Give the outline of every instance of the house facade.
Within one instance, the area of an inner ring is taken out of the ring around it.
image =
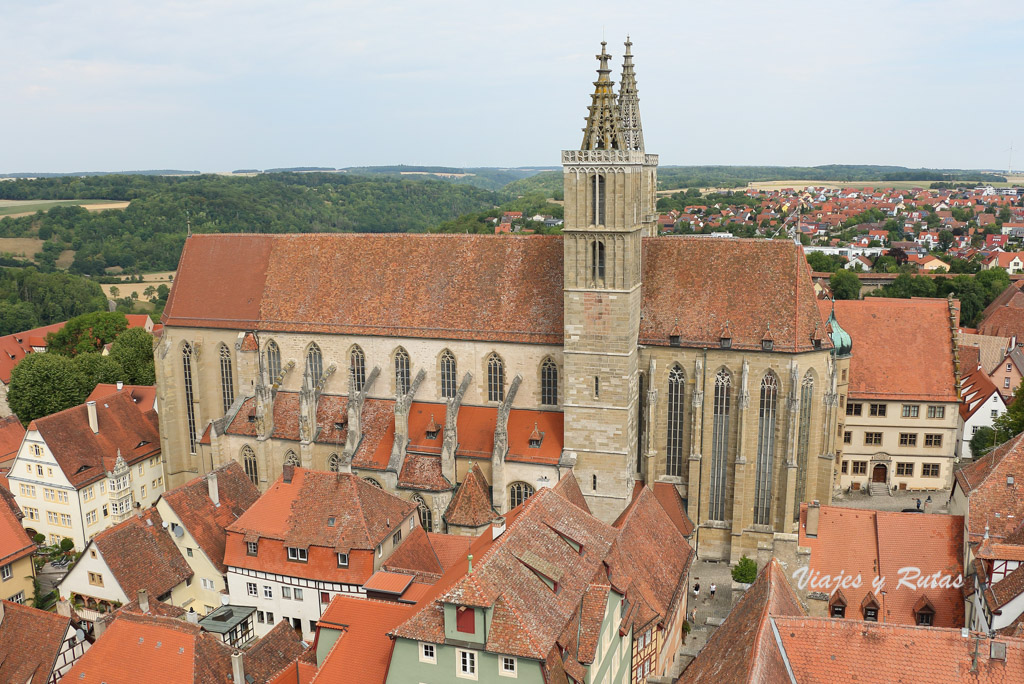
[[[972,458],[970,443],[975,434],[983,427],[992,428],[996,418],[1006,412],[1006,404],[1002,396],[982,368],[978,366],[975,370],[962,378],[960,389],[962,399],[959,411],[962,423],[957,449],[957,455],[962,460],[968,460]]]
[[[146,508],[158,499],[165,486],[156,414],[152,411],[142,412],[128,393],[117,393],[98,402],[92,401],[31,422],[8,476],[12,492],[25,515],[23,525],[31,531],[43,534],[51,545],[65,538],[72,539],[80,551],[97,533],[134,515],[137,508]]]
[[[37,547],[22,526],[22,513],[10,492],[0,487],[0,599],[22,604],[35,599],[34,582],[36,575],[33,554]]]

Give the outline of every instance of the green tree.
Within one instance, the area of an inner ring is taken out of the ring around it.
[[[948,230],[941,230],[939,233],[939,247],[940,251],[945,252],[950,248],[953,242],[954,236],[952,232]]]
[[[997,441],[1003,442],[1024,431],[1024,379],[1015,390],[1013,396],[1013,402],[1009,404],[1006,412],[996,418],[994,422]]]
[[[84,402],[87,397],[98,384],[103,383],[111,384],[124,379],[125,372],[117,361],[110,356],[104,356],[100,354],[87,354],[79,355],[73,358],[73,370],[79,389],[79,394],[77,400],[72,406]]]
[[[0,335],[6,335],[31,329],[37,327],[37,320],[34,309],[30,303],[22,301],[16,302],[0,301]]]
[[[78,404],[82,400],[81,387],[72,359],[56,354],[39,353],[28,355],[12,369],[8,395],[8,403],[11,409],[25,425],[34,419],[51,414]]]
[[[860,279],[853,273],[844,269],[836,272],[830,277],[829,283],[835,299],[851,300],[858,299],[861,287]]]
[[[131,328],[120,334],[110,347],[110,358],[116,361],[124,371],[123,379],[126,383],[140,385],[155,385],[155,377],[153,347],[153,336],[142,328]]]
[[[101,351],[105,345],[113,342],[119,334],[126,330],[128,323],[124,314],[119,312],[96,312],[72,318],[59,330],[47,336],[48,352],[72,356],[84,353]]]
[[[757,574],[757,565],[755,561],[744,555],[737,564],[731,571],[732,579],[737,582],[748,584],[752,583],[756,580]]]
[[[813,271],[834,273],[842,268],[842,260],[837,256],[814,251],[806,254],[807,261]]]
[[[985,426],[981,426],[973,436],[970,441],[970,448],[973,459],[977,459],[983,455],[995,445],[996,433],[991,427]]]

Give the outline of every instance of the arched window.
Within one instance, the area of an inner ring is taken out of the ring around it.
[[[297,466],[300,464],[299,459],[294,451],[288,450],[285,455],[284,461],[284,465],[288,465]]]
[[[414,495],[413,500],[417,505],[421,526],[426,532],[434,532],[432,512],[420,495]]]
[[[554,361],[551,357],[546,357],[541,365],[541,404],[555,407],[558,403],[558,368]]]
[[[488,401],[496,402],[500,402],[504,400],[504,370],[503,363],[497,355],[492,353],[488,358],[487,363],[487,377]]]
[[[230,351],[226,345],[222,343],[219,352],[221,377],[222,399],[225,414],[234,401],[234,384],[231,355]]]
[[[307,351],[306,367],[313,385],[317,385],[320,381],[323,375],[323,360],[322,353],[318,345],[315,343],[311,343]]]
[[[366,380],[365,357],[363,350],[358,345],[354,345],[350,352],[350,372],[353,383],[354,391],[359,392],[362,390]]]
[[[799,422],[799,429],[797,441],[797,494],[799,503],[807,500],[806,481],[810,432],[810,424],[814,384],[812,372],[808,370],[801,384]],[[794,510],[794,520],[799,520],[799,505],[795,505]]]
[[[340,472],[340,457],[337,453],[332,453],[328,458],[327,465],[329,471],[335,473]]]
[[[196,453],[196,444],[197,440],[193,385],[192,368],[193,350],[191,345],[186,341],[182,348],[182,362],[186,410],[187,425],[190,453]]]
[[[401,395],[408,393],[410,386],[410,359],[408,354],[403,348],[399,347],[394,354],[396,389],[397,393]]]
[[[372,478],[366,477],[367,478],[363,478],[366,482],[375,487],[382,490],[382,486],[379,482]]]
[[[247,475],[254,485],[259,486],[259,476],[256,456],[251,448],[247,445],[242,447],[242,459],[244,470]]]
[[[521,504],[534,494],[534,488],[525,482],[515,482],[510,485],[509,490],[509,510],[513,509]]]
[[[592,178],[593,185],[592,190],[591,217],[593,225],[605,225],[605,207],[606,203],[605,196],[605,176],[596,173]]]
[[[730,403],[731,376],[724,368],[716,374],[714,390],[712,437],[712,452],[709,494],[709,518],[713,520],[725,521],[726,480]]]
[[[772,478],[774,463],[773,459],[775,442],[778,383],[775,374],[769,371],[762,380],[760,390],[757,454],[755,476],[754,524],[771,525]]]
[[[681,478],[683,465],[683,428],[685,421],[685,376],[682,368],[677,364],[669,371],[668,386],[668,422],[666,475]]]
[[[603,280],[605,276],[605,244],[601,241],[593,241],[591,244],[591,277],[595,282]]]
[[[446,399],[455,397],[456,393],[456,378],[457,374],[456,361],[454,354],[449,350],[445,349],[441,355],[440,361],[441,383],[441,396]]]
[[[266,364],[270,381],[272,384],[276,380],[281,373],[282,368],[281,361],[281,354],[278,345],[272,339],[267,343],[265,352],[266,360]]]

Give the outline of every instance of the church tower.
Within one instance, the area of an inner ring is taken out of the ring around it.
[[[565,449],[576,454],[575,472],[593,513],[611,522],[628,505],[637,476],[638,366],[638,339],[641,305],[641,238],[655,234],[655,195],[657,156],[645,154],[630,44],[627,39],[620,99],[616,95],[604,41],[598,58],[599,66],[581,148],[562,152],[565,207],[563,231],[564,257],[564,281]]]

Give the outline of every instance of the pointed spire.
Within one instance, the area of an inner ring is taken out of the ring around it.
[[[596,57],[600,63],[598,70],[598,79],[594,83],[595,88],[590,106],[581,150],[606,150],[626,148],[619,119],[619,113],[613,81],[609,78],[610,71],[608,63],[611,56],[606,51],[606,42],[602,41],[601,53]]]
[[[620,87],[619,98],[619,117],[626,149],[644,151],[644,142],[639,107],[638,95],[633,62],[632,64],[631,41],[627,35]]]

